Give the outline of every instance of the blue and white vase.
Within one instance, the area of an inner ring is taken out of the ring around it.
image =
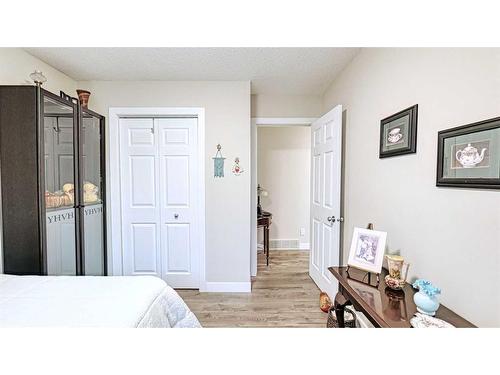
[[[413,298],[419,312],[427,315],[434,316],[439,307],[440,304],[437,297],[442,291],[438,288],[434,287],[428,280],[418,279],[413,283],[413,287],[418,289],[419,291],[415,293]]]

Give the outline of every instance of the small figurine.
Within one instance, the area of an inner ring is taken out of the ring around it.
[[[239,157],[236,157],[235,159],[235,163],[232,169],[233,174],[237,176],[241,175],[244,171],[240,166],[239,163],[240,162]]]

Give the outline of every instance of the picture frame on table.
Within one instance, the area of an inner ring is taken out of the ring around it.
[[[379,158],[383,158],[408,154],[416,153],[417,139],[418,103],[417,104],[381,120],[380,133]]]
[[[436,186],[447,187],[492,189],[500,189],[500,117],[497,117],[445,130],[438,132],[437,171]]]
[[[387,233],[380,231],[355,227],[353,232],[353,236],[348,261],[348,266],[357,268],[366,271],[380,274],[382,269],[382,265],[384,257]]]

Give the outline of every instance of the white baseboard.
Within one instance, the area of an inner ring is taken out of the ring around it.
[[[270,248],[271,251],[302,251],[310,249],[308,247],[303,249],[299,248]]]
[[[205,282],[204,288],[200,288],[200,292],[213,292],[232,293],[230,292],[251,293],[251,281],[247,282]]]
[[[302,250],[310,250],[310,243],[300,243],[299,245],[299,249]]]

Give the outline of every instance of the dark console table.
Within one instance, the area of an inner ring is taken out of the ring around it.
[[[344,327],[344,309],[346,305],[352,304],[356,310],[363,312],[375,327],[392,328],[411,328],[410,320],[417,310],[412,298],[416,292],[409,283],[400,291],[394,291],[386,286],[384,280],[387,270],[383,269],[380,278],[380,282],[377,286],[376,276],[355,268],[339,267],[330,267],[329,270],[339,282],[339,290],[335,298],[334,305],[339,327]],[[441,304],[435,316],[446,321],[456,327],[474,327],[474,325]]]
[[[271,224],[272,220],[272,215],[270,212],[262,211],[262,212],[257,218],[257,227],[263,227],[264,231],[264,253],[266,256],[266,264],[268,267],[269,263],[269,228]]]

